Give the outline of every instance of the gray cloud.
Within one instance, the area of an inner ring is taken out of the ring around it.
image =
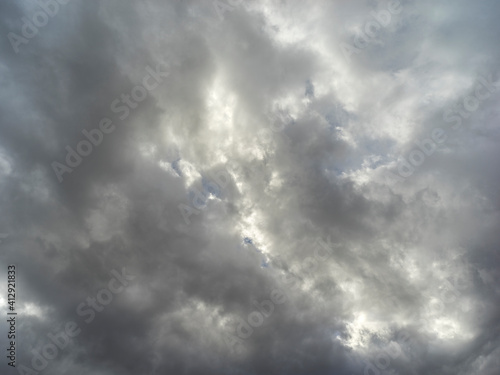
[[[385,374],[497,374],[499,366],[499,199],[497,91],[481,103],[456,131],[442,116],[474,92],[478,76],[498,78],[496,2],[401,1],[402,9],[368,46],[345,60],[340,45],[352,42],[375,12],[387,9],[387,1],[300,2],[288,1],[217,2],[225,11],[220,19],[212,2],[182,1],[69,1],[16,53],[7,36],[9,32],[22,33],[22,16],[31,19],[40,8],[35,1],[0,3],[1,60],[0,119],[0,203],[3,214],[0,219],[2,279],[7,281],[7,265],[16,263],[17,313],[17,369],[2,365],[15,374],[21,365],[32,368],[33,353],[51,342],[48,335],[64,331],[66,322],[75,322],[82,331],[39,373],[156,374]],[[85,130],[98,129],[102,118],[109,118],[115,127],[60,183],[51,163],[66,163],[67,145],[76,150]],[[128,269],[137,277],[87,324],[76,308],[108,286],[112,270]],[[111,104],[142,84],[148,69],[168,66],[169,75],[122,119]],[[448,136],[407,178],[398,179],[398,164],[439,126]],[[328,258],[314,257],[319,239],[332,242]],[[267,316],[257,304],[272,300],[273,312]],[[196,211],[185,221],[178,205]],[[248,325],[251,314],[263,317],[261,324]],[[286,297],[283,303],[273,301],[277,289]],[[250,337],[241,337],[242,326],[252,327]],[[3,324],[0,334],[6,346],[8,326]],[[2,295],[2,315],[7,314],[7,295]],[[227,177],[227,184],[216,180],[214,175]]]

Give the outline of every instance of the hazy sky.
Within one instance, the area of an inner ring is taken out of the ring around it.
[[[1,351],[8,349],[7,265],[16,265],[16,369],[3,356],[1,374],[144,375],[160,374],[331,375],[498,375],[500,370],[500,171],[500,69],[500,2],[493,0],[414,0],[410,1],[346,0],[140,0],[5,0],[0,2],[0,201]]]

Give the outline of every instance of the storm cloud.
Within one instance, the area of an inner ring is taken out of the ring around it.
[[[496,375],[500,367],[500,194],[499,68],[500,6],[497,1],[259,0],[147,0],[141,1],[25,0],[0,2],[0,208],[0,273],[2,281],[0,343],[8,350],[8,265],[16,265],[16,342],[15,369],[4,357],[2,374],[259,374],[376,375],[383,374]]]

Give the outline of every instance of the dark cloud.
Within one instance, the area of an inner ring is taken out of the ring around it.
[[[214,1],[67,1],[16,53],[7,33],[22,35],[23,17],[29,21],[41,9],[35,0],[0,3],[1,58],[0,155],[2,279],[7,281],[7,264],[17,264],[17,364],[45,372],[85,374],[382,374],[497,374],[499,366],[499,254],[498,138],[498,91],[491,89],[472,111],[465,103],[483,78],[498,81],[496,2],[401,1],[401,9],[364,49],[352,42],[366,31],[365,25],[389,10],[388,2]],[[102,140],[59,180],[52,163],[67,164],[68,147],[74,150],[87,139],[82,131],[102,133]],[[52,359],[50,349],[51,335],[65,336],[74,321],[78,332]],[[427,153],[418,146],[438,128],[447,138]],[[461,116],[462,128],[453,129],[445,114]],[[359,50],[346,59],[342,49],[346,44]],[[410,175],[399,177],[403,161],[412,167]],[[112,280],[125,280],[119,293],[114,291]],[[114,130],[103,132],[102,120],[109,119]],[[158,85],[144,90],[146,76]],[[7,325],[2,326],[1,337],[7,337]],[[2,313],[8,313],[5,294]]]

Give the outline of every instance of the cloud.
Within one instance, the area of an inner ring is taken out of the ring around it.
[[[64,331],[66,322],[75,321],[82,330],[40,373],[154,374],[165,373],[209,374],[375,374],[393,371],[400,374],[494,374],[498,367],[499,196],[497,92],[493,92],[455,129],[442,117],[475,91],[478,76],[498,80],[496,2],[401,1],[401,10],[368,46],[346,60],[339,45],[352,44],[367,23],[389,6],[385,1],[256,1],[243,3],[220,0],[228,7],[221,20],[212,2],[147,0],[138,4],[120,1],[70,1],[16,53],[7,35],[21,30],[23,16],[30,20],[42,8],[36,1],[0,4],[2,87],[0,91],[0,187],[3,279],[7,280],[7,265],[16,264],[17,312],[16,364],[32,368],[33,351],[43,349],[49,335]],[[137,278],[87,325],[77,311],[79,305],[108,287],[111,272],[126,267]],[[98,125],[106,117],[115,127],[61,182],[51,164],[65,161],[68,145],[74,149]],[[448,136],[405,180],[397,177],[398,164],[439,126]],[[127,103],[127,95],[138,95],[146,74],[161,65],[170,72],[145,98],[127,104],[128,115],[112,109],[112,102]],[[250,337],[241,337],[241,327],[278,290],[287,298],[253,328]],[[332,241],[329,258],[314,257],[318,241]],[[178,207],[189,207],[189,221]],[[8,325],[2,325],[1,337],[7,337]]]

